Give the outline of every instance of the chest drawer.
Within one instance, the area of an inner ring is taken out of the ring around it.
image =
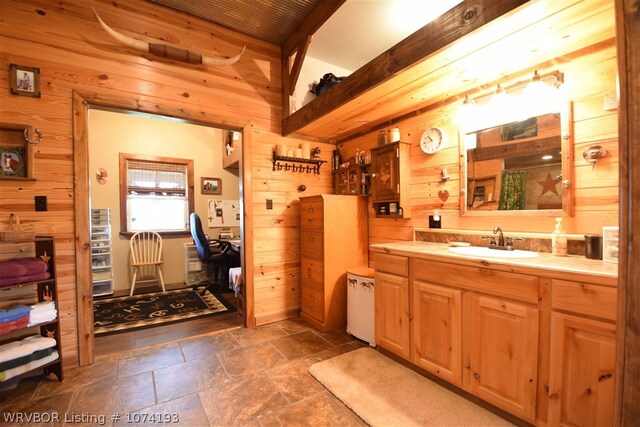
[[[301,208],[301,230],[315,230],[322,231],[323,227],[323,205],[322,201],[312,202],[306,201],[301,204],[300,210]]]
[[[301,234],[301,243],[302,257],[306,257],[311,258],[317,260],[323,260],[323,232],[309,232],[303,231]]]
[[[324,322],[324,293],[313,288],[308,288],[302,287],[301,291],[301,295],[302,311],[320,322]]]
[[[302,287],[311,287],[322,292],[324,289],[324,264],[321,262],[306,258],[302,258],[301,267],[301,279]]]
[[[493,295],[506,297],[534,304],[538,304],[538,277],[522,274],[472,267],[463,266],[420,259],[412,259],[411,269],[414,280],[421,280],[433,283],[440,283],[486,293]]]
[[[617,312],[617,289],[612,287],[553,279],[551,287],[551,305],[553,309],[559,309],[581,314],[592,316],[615,321]]]
[[[409,260],[407,257],[389,254],[375,253],[375,270],[378,271],[396,275],[403,276],[407,277],[409,272]]]

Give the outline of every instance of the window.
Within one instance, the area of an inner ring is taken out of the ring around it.
[[[193,160],[173,158],[120,153],[120,186],[121,232],[130,233],[152,230],[163,234],[188,232],[189,215],[194,209],[194,197]]]

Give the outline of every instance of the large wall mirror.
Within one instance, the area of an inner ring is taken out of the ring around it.
[[[571,103],[563,104],[560,112],[539,115],[527,119],[469,133],[460,132],[461,185],[460,208],[461,215],[499,215],[503,214],[557,215],[563,212],[568,215],[573,215],[572,178],[572,160]]]

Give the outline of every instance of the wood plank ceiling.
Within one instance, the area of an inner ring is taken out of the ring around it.
[[[201,0],[196,1],[190,0],[149,0],[155,3],[231,28],[245,34],[282,46],[287,39],[305,20],[316,6],[324,0]]]
[[[339,143],[378,129],[383,129],[411,115],[484,91],[500,82],[526,78],[536,69],[561,64],[557,60],[597,45],[614,43],[615,33],[612,0],[569,0],[560,2],[552,0],[507,0],[500,2],[481,0],[466,0],[361,68],[311,102],[282,119],[282,134],[313,138]],[[323,6],[322,0],[266,0],[261,2],[233,0],[207,0],[195,2],[187,0],[151,0],[281,45],[284,68],[292,52],[305,50],[304,40],[318,28],[317,15]],[[283,93],[283,111],[288,111],[288,95]],[[283,86],[286,92],[291,88],[286,77]],[[332,0],[337,8],[342,2]]]

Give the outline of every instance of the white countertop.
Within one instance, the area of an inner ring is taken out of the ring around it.
[[[570,273],[578,273],[611,278],[618,278],[618,265],[597,260],[588,259],[582,256],[555,256],[549,253],[539,253],[539,257],[523,259],[497,258],[483,258],[458,254],[449,251],[449,244],[442,243],[407,241],[373,244],[369,246],[373,252],[389,253],[398,255],[424,257],[433,259],[440,257],[439,261],[450,262],[455,260],[477,262],[483,265],[494,265],[515,266],[550,271]]]

